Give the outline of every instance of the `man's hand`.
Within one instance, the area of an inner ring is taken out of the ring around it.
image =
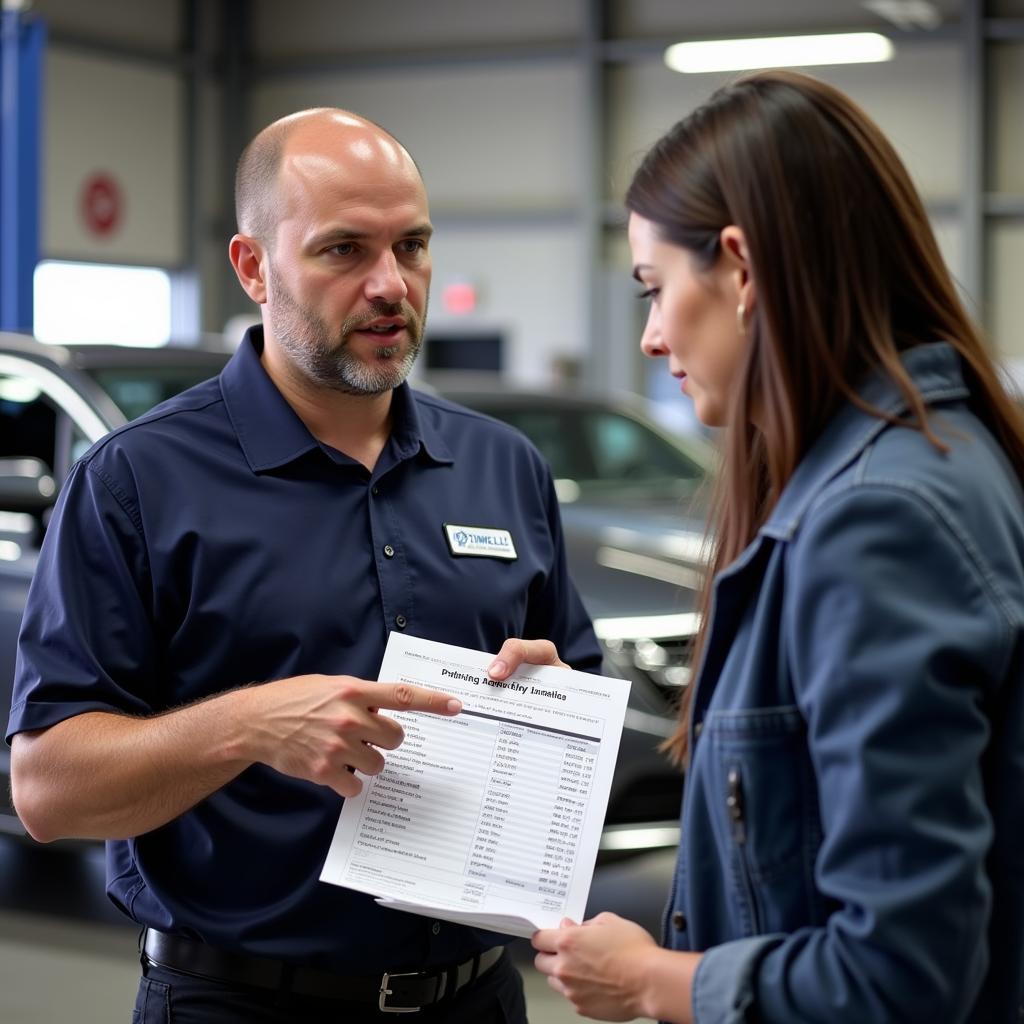
[[[305,675],[272,682],[244,691],[251,706],[247,709],[251,736],[244,752],[246,757],[266,764],[282,773],[330,787],[346,798],[358,794],[363,786],[353,771],[375,776],[384,768],[385,759],[380,751],[397,749],[405,735],[398,721],[379,713],[383,710],[419,711],[451,716],[461,711],[461,702],[448,694],[409,684],[372,682],[349,676]]]
[[[508,638],[488,668],[489,678],[496,680],[504,680],[514,673],[522,663],[549,665],[567,669],[571,667],[562,661],[554,644],[547,640],[527,640],[516,638]]]

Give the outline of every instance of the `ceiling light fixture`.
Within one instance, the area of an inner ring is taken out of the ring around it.
[[[728,39],[681,43],[668,47],[664,59],[670,69],[683,73],[700,73],[768,68],[878,62],[893,59],[894,45],[885,35],[871,32],[753,38]]]
[[[868,10],[903,30],[933,30],[939,27],[942,21],[942,15],[935,5],[927,0],[863,0],[862,6]]]

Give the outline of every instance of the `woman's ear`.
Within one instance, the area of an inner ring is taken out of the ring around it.
[[[732,224],[723,228],[720,233],[720,247],[721,257],[731,285],[735,288],[737,302],[743,306],[749,316],[753,310],[756,299],[756,290],[751,272],[748,248],[744,233],[739,226]]]

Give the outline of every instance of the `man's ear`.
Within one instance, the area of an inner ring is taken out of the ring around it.
[[[731,284],[735,287],[737,302],[742,304],[748,315],[753,311],[756,300],[756,289],[751,272],[747,243],[742,229],[736,225],[728,225],[720,232],[720,247],[721,257],[725,262]]]
[[[267,299],[267,289],[265,273],[265,253],[260,242],[253,237],[236,233],[229,242],[229,259],[242,287],[253,302],[263,304]]]

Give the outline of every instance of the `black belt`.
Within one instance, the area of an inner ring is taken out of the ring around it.
[[[375,1005],[384,1013],[409,1013],[451,997],[496,965],[504,951],[503,946],[496,946],[460,963],[412,972],[386,972],[381,976],[342,976],[273,959],[226,952],[199,942],[149,928],[145,930],[139,946],[143,961],[202,978],[263,989],[282,990],[305,996]]]

